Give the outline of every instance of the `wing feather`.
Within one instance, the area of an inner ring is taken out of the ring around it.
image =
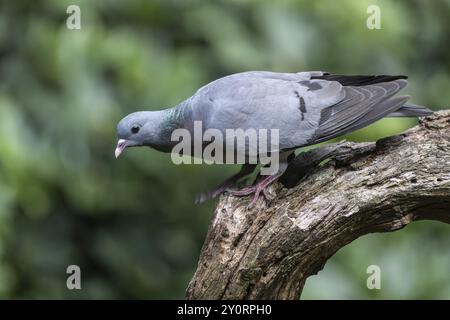
[[[240,128],[244,130],[251,128],[279,128],[280,136],[280,149],[287,150],[322,142],[358,129],[397,111],[408,100],[406,96],[394,97],[407,83],[404,76],[350,76],[332,75],[321,72],[281,73],[263,72],[259,71],[231,75],[217,80],[203,87],[192,97],[193,119],[203,120],[205,128],[215,128],[221,130]]]
[[[324,110],[317,130],[314,136],[307,144],[313,144],[333,138],[353,131],[378,120],[399,109],[402,106],[397,106],[398,101],[402,101],[407,102],[408,96],[401,96],[400,99],[389,99],[406,86],[407,80],[393,80],[395,81],[359,87],[345,87],[346,94],[344,99],[340,102]],[[365,94],[362,102],[360,96],[354,92]]]

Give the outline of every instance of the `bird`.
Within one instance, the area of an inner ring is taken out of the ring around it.
[[[142,146],[147,146],[162,152],[171,153],[177,143],[171,136],[175,131],[181,129],[193,133],[195,122],[201,121],[203,130],[214,129],[225,136],[222,147],[228,151],[243,155],[245,159],[240,170],[215,188],[202,194],[196,200],[200,203],[226,192],[236,196],[254,195],[247,207],[252,207],[261,195],[267,198],[266,188],[284,173],[296,149],[317,144],[346,134],[367,126],[385,117],[420,117],[432,114],[431,110],[423,106],[407,104],[409,96],[397,94],[408,84],[406,75],[342,75],[319,71],[284,73],[265,71],[248,71],[225,76],[209,83],[197,90],[192,96],[171,108],[153,111],[140,111],[129,114],[119,121],[117,128],[118,143],[115,152],[116,159],[126,148]],[[279,162],[276,172],[262,177],[253,184],[241,189],[232,189],[241,179],[253,173],[257,167],[260,154],[256,151],[256,162],[248,155],[252,145],[236,145],[234,141],[227,141],[225,133],[227,129],[257,129],[278,130],[278,143],[267,152]],[[205,149],[208,143],[202,140],[201,149]]]

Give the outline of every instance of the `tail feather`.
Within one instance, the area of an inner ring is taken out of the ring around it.
[[[427,116],[433,114],[433,111],[423,106],[409,104],[405,104],[395,112],[389,114],[388,117],[420,117]]]

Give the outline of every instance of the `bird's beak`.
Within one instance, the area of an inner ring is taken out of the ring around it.
[[[120,155],[128,145],[128,140],[123,139],[119,139],[117,145],[116,149],[115,150],[115,156],[117,159]]]

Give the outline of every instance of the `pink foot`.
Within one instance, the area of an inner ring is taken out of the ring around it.
[[[281,174],[274,175],[268,176],[252,186],[246,187],[240,190],[227,190],[228,193],[234,196],[246,196],[251,194],[255,194],[254,195],[251,201],[246,208],[249,209],[253,207],[256,203],[261,193],[262,193],[264,197],[269,201],[270,197],[266,191],[266,188],[273,182],[279,178]]]

